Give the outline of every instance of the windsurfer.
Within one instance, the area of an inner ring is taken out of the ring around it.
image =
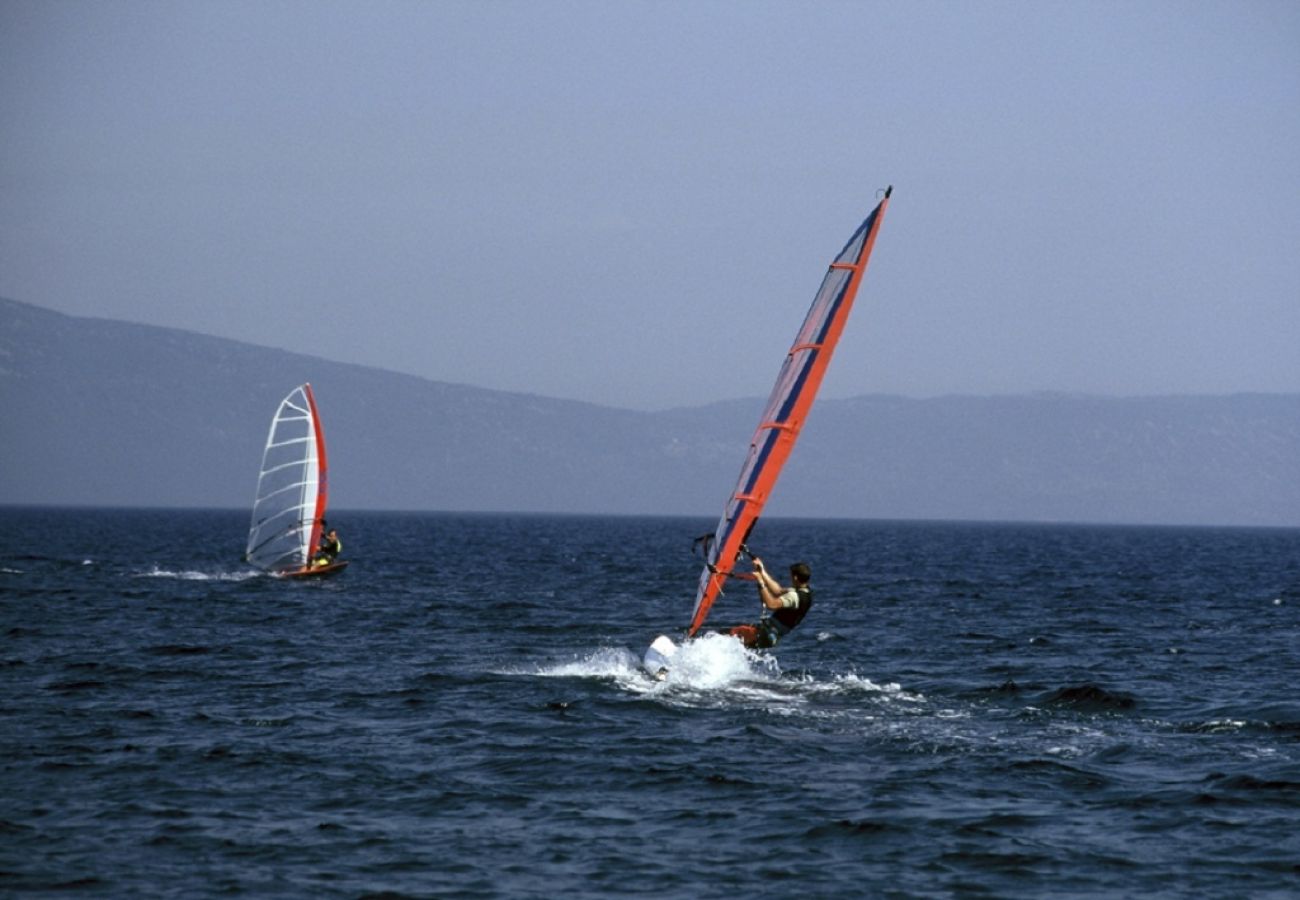
[[[314,567],[326,566],[333,563],[341,553],[342,545],[336,529],[330,528],[326,534],[322,534],[317,553],[310,564]]]
[[[753,572],[765,612],[757,623],[735,626],[724,633],[741,639],[747,648],[766,649],[774,647],[781,638],[801,622],[813,604],[813,592],[809,584],[811,576],[810,567],[802,561],[790,566],[792,585],[784,588],[769,574],[758,557],[752,557]]]

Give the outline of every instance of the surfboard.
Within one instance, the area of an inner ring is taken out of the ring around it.
[[[654,640],[646,651],[642,661],[643,668],[653,677],[660,681],[666,678],[671,665],[672,659],[678,649],[676,644],[666,635],[660,635]]]
[[[349,561],[344,560],[320,566],[309,566],[293,571],[279,573],[282,577],[301,578],[326,577],[337,573],[348,567]]]

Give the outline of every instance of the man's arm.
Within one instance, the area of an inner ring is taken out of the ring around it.
[[[784,592],[783,588],[772,578],[763,565],[761,559],[753,557],[754,574],[758,585],[761,600],[764,606],[769,609],[780,609],[784,605],[781,596]]]

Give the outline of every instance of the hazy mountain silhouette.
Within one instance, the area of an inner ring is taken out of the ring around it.
[[[315,388],[329,447],[333,508],[717,515],[732,486],[765,398],[723,402],[695,408],[648,413],[440,382],[177,330],[66,315],[0,298],[0,503],[236,507],[249,506],[270,418],[282,396],[306,380]],[[772,515],[1205,524],[1300,525],[1300,395],[1179,396],[1129,399],[1049,394],[917,400],[882,396],[819,401],[768,508]]]

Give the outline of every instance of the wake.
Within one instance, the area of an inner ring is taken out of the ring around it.
[[[194,570],[173,570],[163,569],[155,565],[151,569],[141,572],[133,573],[132,577],[148,578],[159,578],[189,581],[239,582],[262,576],[264,573],[252,569],[232,572],[205,572]]]

